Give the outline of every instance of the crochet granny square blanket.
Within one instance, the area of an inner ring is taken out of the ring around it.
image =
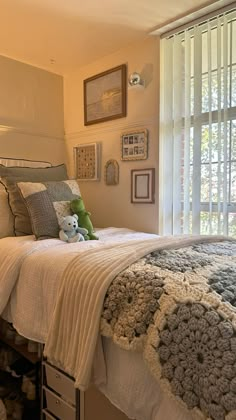
[[[101,332],[103,336],[111,337],[115,343],[126,350],[142,352],[145,362],[162,387],[196,418],[220,420],[236,420],[236,242],[226,241],[221,242],[198,244],[177,249],[158,250],[150,253],[131,265],[116,276],[109,287],[105,297],[101,322]]]

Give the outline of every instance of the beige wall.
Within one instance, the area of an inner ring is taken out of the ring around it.
[[[68,162],[71,177],[73,174],[73,147],[81,143],[98,142],[102,143],[101,164],[101,174],[100,181],[80,181],[81,190],[87,209],[92,212],[92,219],[95,226],[104,227],[108,226],[127,227],[148,232],[157,232],[158,226],[158,192],[157,188],[158,182],[157,176],[158,172],[158,113],[159,49],[159,41],[155,38],[149,38],[137,44],[129,46],[88,66],[81,68],[78,72],[67,75],[64,79],[64,107],[66,142]],[[83,100],[83,80],[96,74],[123,63],[127,63],[128,74],[136,71],[140,72],[145,82],[145,89],[129,88],[127,96],[127,117],[86,127],[84,125]],[[152,168],[156,168],[156,204],[131,204],[130,199],[130,169]],[[127,130],[137,129],[138,128],[147,128],[149,132],[149,156],[147,160],[134,162],[120,160],[120,135]],[[119,186],[106,186],[104,180],[104,165],[108,159],[115,159],[119,162],[120,174]]]
[[[26,158],[30,159],[50,161],[55,164],[63,162],[65,158],[64,127],[63,116],[63,79],[62,77],[20,62],[0,56],[0,156],[9,157]]]

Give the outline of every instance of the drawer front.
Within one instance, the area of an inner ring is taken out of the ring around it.
[[[51,391],[45,387],[43,387],[45,393],[46,399],[47,410],[61,420],[76,420],[76,411],[75,407],[70,406],[69,404],[64,401],[59,397]]]
[[[48,412],[46,411],[48,410],[43,409],[45,410],[42,410],[43,415],[44,413],[43,419],[48,420],[56,420],[56,418]]]
[[[47,386],[51,388],[61,395],[65,399],[70,402],[76,405],[76,391],[74,385],[74,381],[70,378],[67,377],[67,376],[51,366],[45,362],[44,364],[46,372],[46,378]]]

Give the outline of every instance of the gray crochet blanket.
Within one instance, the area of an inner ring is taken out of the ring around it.
[[[160,382],[163,388],[180,402],[185,409],[191,410],[191,415],[204,419],[225,420],[236,420],[236,241],[226,241],[215,243],[194,245],[185,248],[156,251],[145,256],[122,272],[113,280],[106,294],[101,322],[101,334],[112,338],[114,342],[124,349],[142,351],[144,359],[153,374]]]

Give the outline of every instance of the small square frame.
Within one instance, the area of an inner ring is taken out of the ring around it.
[[[99,143],[89,143],[87,144],[80,144],[74,147],[74,159],[75,175],[76,179],[80,180],[89,181],[95,181],[99,180],[99,165],[100,147]]]
[[[143,160],[147,159],[148,155],[148,130],[146,129],[142,129],[138,130],[135,130],[121,134],[121,160],[125,161],[138,160]]]
[[[147,169],[143,169],[131,170],[131,203],[155,203],[155,168],[151,168]]]

